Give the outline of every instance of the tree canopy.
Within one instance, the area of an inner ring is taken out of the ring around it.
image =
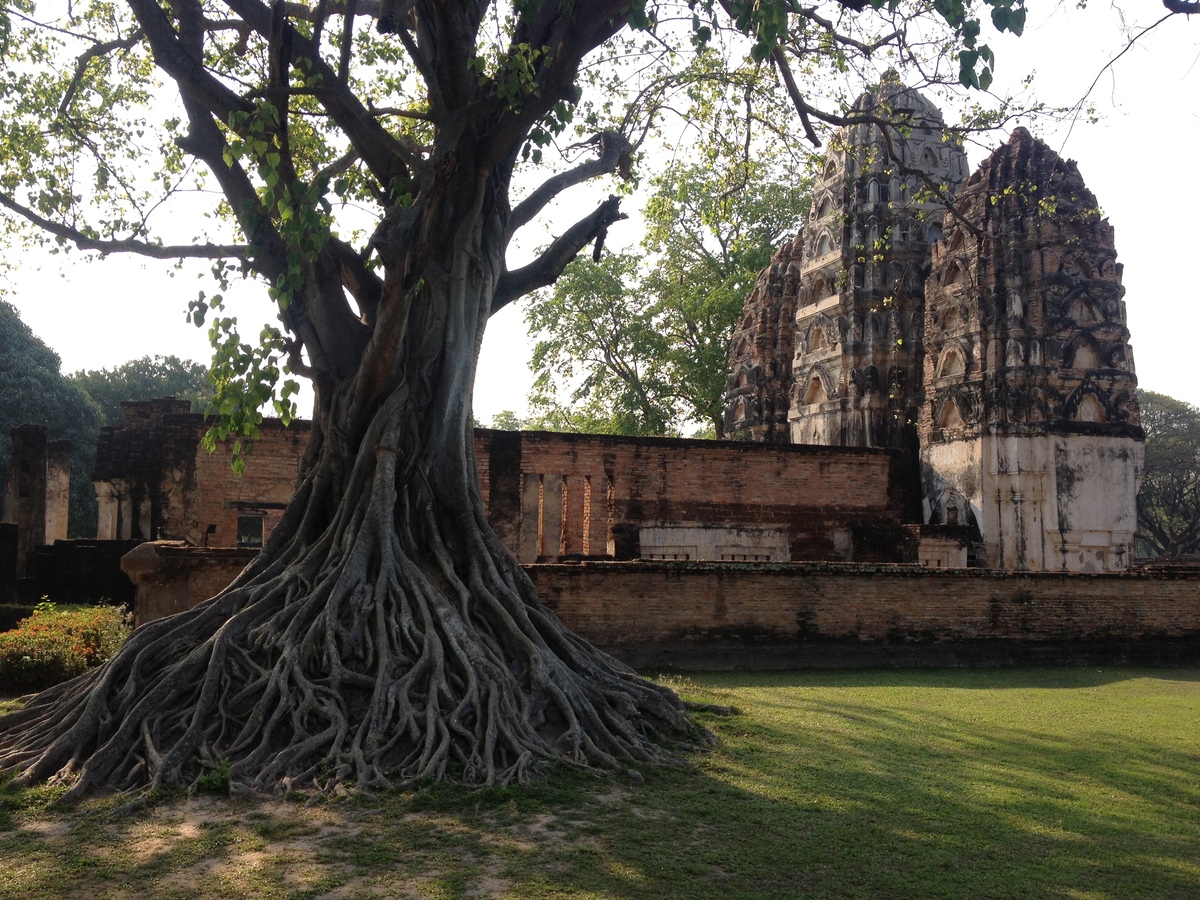
[[[311,4],[286,0],[81,0],[42,20],[28,0],[7,0],[0,12],[0,201],[10,233],[94,252],[212,260],[218,287],[244,275],[267,284],[279,321],[248,337],[217,295],[196,298],[191,314],[211,328],[219,437],[254,436],[264,403],[289,413],[290,374],[312,378],[316,392],[312,436],[293,499],[259,555],[233,584],[205,604],[137,630],[105,666],[33,699],[0,722],[0,768],[26,784],[58,777],[72,782],[68,799],[101,784],[122,788],[193,782],[216,770],[254,790],[373,788],[427,778],[498,784],[527,779],[553,761],[608,769],[671,758],[678,743],[697,740],[682,701],[563,629],[486,521],[472,452],[470,394],[484,328],[492,312],[555,280],[582,248],[600,245],[621,216],[619,194],[579,208],[528,263],[509,266],[510,247],[565,192],[600,177],[633,178],[638,146],[695,88],[691,59],[716,68],[702,79],[740,87],[751,123],[792,131],[755,107],[757,84],[788,100],[802,133],[816,141],[820,124],[905,120],[905,110],[854,110],[824,80],[896,64],[916,83],[989,85],[993,62],[974,8],[956,0],[835,0],[809,7],[786,0],[587,0],[317,0]],[[1019,32],[1026,16],[1022,0],[986,0],[992,27]]]
[[[205,412],[211,392],[207,367],[202,364],[172,356],[147,356],[110,368],[78,371],[69,376],[70,380],[91,397],[103,412],[105,425],[121,425],[123,421],[120,405],[122,401],[152,399],[162,397],[173,397],[190,401],[192,412]]]
[[[1173,557],[1200,553],[1200,410],[1190,404],[1151,391],[1138,391],[1142,427],[1145,431],[1144,476],[1137,500],[1138,528],[1135,540],[1137,555],[1147,557]]]
[[[537,375],[531,400],[535,420],[559,429],[626,434],[677,435],[689,429],[720,437],[730,338],[746,296],[782,238],[798,229],[807,207],[809,180],[796,171],[782,154],[763,153],[750,160],[739,158],[719,169],[720,159],[676,165],[652,179],[653,190],[643,215],[646,231],[639,253],[612,254],[598,261],[577,258],[553,287],[529,305],[525,319],[538,338],[531,366]]]

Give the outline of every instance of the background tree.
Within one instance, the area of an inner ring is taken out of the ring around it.
[[[212,392],[207,366],[196,362],[181,360],[173,355],[165,356],[154,355],[132,360],[112,369],[81,370],[70,375],[69,379],[91,397],[103,412],[106,426],[123,424],[120,402],[125,401],[173,397],[190,401],[192,412],[204,413]]]
[[[530,365],[536,376],[530,401],[536,417],[546,425],[571,430],[627,434],[679,435],[690,425],[708,436],[721,436],[730,340],[745,298],[781,240],[798,228],[807,209],[810,181],[795,172],[787,157],[763,151],[751,159],[741,155],[721,170],[714,152],[704,164],[676,165],[652,180],[653,192],[644,209],[646,232],[640,254],[615,254],[596,262],[582,258],[571,264],[553,288],[530,302],[525,321],[538,338]]]
[[[1173,557],[1200,552],[1200,409],[1171,397],[1148,391],[1138,391],[1142,425],[1146,433],[1144,478],[1137,498],[1138,528],[1136,539],[1136,554],[1145,557]]]
[[[667,758],[690,728],[680,700],[563,630],[485,521],[473,456],[470,397],[483,330],[490,313],[555,280],[580,249],[601,239],[621,215],[617,198],[601,202],[565,229],[530,263],[510,270],[505,261],[513,238],[565,190],[608,173],[629,174],[636,121],[608,107],[614,94],[582,108],[588,151],[513,202],[509,188],[526,160],[531,168],[573,119],[588,75],[627,82],[626,98],[643,72],[674,70],[695,45],[740,41],[752,65],[776,67],[807,130],[819,112],[794,82],[797,63],[843,68],[848,55],[889,51],[912,60],[905,24],[913,19],[945,22],[938,39],[962,45],[961,72],[980,78],[988,69],[977,45],[979,25],[961,4],[832,2],[823,12],[779,0],[661,6],[628,0],[486,2],[482,0],[323,0],[314,4],[233,0],[79,0],[59,23],[39,23],[23,1],[0,21],[0,205],[44,236],[93,252],[213,259],[219,283],[242,271],[269,284],[280,322],[247,341],[218,297],[197,299],[192,316],[211,323],[219,437],[254,437],[264,402],[288,411],[291,384],[274,393],[285,368],[314,380],[313,433],[293,499],[258,558],[221,594],[193,610],[140,628],[104,667],[39,696],[0,722],[0,766],[26,784],[58,776],[74,781],[68,799],[99,783],[120,787],[194,781],[219,765],[239,786],[282,790],[299,785],[376,787],[425,777],[497,784],[527,777],[548,759],[605,767]],[[197,217],[175,216],[159,228],[156,211],[171,208],[182,187],[221,191],[213,235],[178,232]],[[1020,30],[1021,0],[991,0],[997,26]],[[178,94],[164,121],[156,115],[169,104],[159,78]]]
[[[12,305],[0,299],[0,492],[7,482],[9,462],[11,458],[11,428],[22,423],[45,424],[51,440],[70,440],[74,443],[70,479],[69,536],[89,538],[95,537],[97,506],[91,475],[95,459],[96,440],[103,420],[101,411],[86,393],[60,373],[60,358],[25,325]]]

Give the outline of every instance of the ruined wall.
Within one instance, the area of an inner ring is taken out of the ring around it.
[[[523,563],[569,556],[602,556],[686,559],[711,558],[737,560],[824,559],[897,560],[901,544],[900,526],[917,516],[912,473],[902,453],[882,450],[768,445],[750,443],[524,432],[520,433],[478,431],[476,451],[492,526]]]
[[[74,444],[67,440],[49,441],[47,425],[23,424],[13,427],[9,477],[0,511],[0,521],[18,525],[17,554],[16,564],[18,575],[27,573],[35,547],[66,538],[69,497],[69,467]]]
[[[920,518],[912,461],[895,451],[531,432],[479,430],[475,433],[475,451],[483,506],[500,539],[523,563],[574,557],[657,557],[779,561],[799,559],[899,560],[902,525]],[[153,441],[110,435],[108,445],[140,449],[124,466],[110,451],[99,455],[109,480],[98,480],[97,490],[124,491],[130,505],[137,498],[150,517],[143,533],[155,539],[181,540],[198,547],[256,546],[238,538],[238,522],[260,516],[267,536],[293,491],[308,432],[306,422],[285,429],[268,420],[241,477],[231,471],[228,447],[210,454],[199,445],[205,425],[199,416],[167,412],[148,431],[154,435],[154,453],[140,451]]]
[[[243,475],[232,472],[232,447],[227,443],[218,445],[212,454],[198,444],[205,427],[200,415],[172,416],[164,425],[164,465],[162,473],[159,539],[187,541],[195,546],[222,547],[260,547],[279,520],[296,486],[300,463],[309,437],[309,423],[296,423],[287,429],[277,420],[266,420],[247,460]]]
[[[932,570],[917,566],[680,564],[640,562],[529,566],[540,596],[571,629],[632,665],[692,668],[764,668],[883,665],[1006,665],[1028,663],[1200,662],[1200,573],[1127,573],[1115,575],[1008,574],[978,570]]]

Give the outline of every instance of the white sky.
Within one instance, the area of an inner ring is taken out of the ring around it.
[[[1082,175],[1115,228],[1118,259],[1123,264],[1128,316],[1140,386],[1200,405],[1200,383],[1190,366],[1200,332],[1200,307],[1195,278],[1186,265],[1198,249],[1188,220],[1194,215],[1192,157],[1200,141],[1200,24],[1177,16],[1146,37],[1102,76],[1090,98],[1105,117],[1098,125],[1079,120],[1072,130],[1035,122],[1031,129],[1064,156],[1078,161]],[[201,289],[214,292],[209,280],[196,280],[208,267],[200,262],[170,276],[170,264],[125,257],[84,264],[78,255],[28,255],[7,288],[25,323],[61,356],[63,371],[114,366],[150,353],[208,361],[206,332],[184,322],[187,304]],[[1025,36],[991,42],[998,55],[997,86],[1016,83],[1032,70],[1039,98],[1053,105],[1071,105],[1083,94],[1107,61],[1124,47],[1118,13],[1108,6],[1052,7],[1033,0]],[[531,348],[518,303],[492,318],[486,337],[475,390],[475,416],[485,424],[502,409],[524,412],[531,376],[527,366]],[[273,315],[263,289],[250,289],[237,301],[246,334],[252,335]],[[637,219],[613,227],[610,244],[637,244]],[[1145,25],[1162,16],[1162,8],[1153,0],[1141,0],[1136,14]],[[973,147],[969,152],[972,169],[985,152]],[[993,147],[1005,138],[996,134]]]

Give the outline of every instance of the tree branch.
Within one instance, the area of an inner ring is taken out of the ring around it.
[[[619,210],[619,197],[611,196],[589,215],[572,226],[558,238],[533,262],[519,269],[502,274],[491,307],[492,315],[513,301],[536,289],[553,283],[562,273],[566,267],[587,244],[600,238],[610,225],[628,217]]]
[[[338,74],[326,63],[312,41],[285,21],[284,27],[287,31],[294,56],[299,54],[310,61],[312,75],[319,79],[320,88],[313,91],[330,116],[350,141],[379,183],[387,189],[394,183],[407,186],[411,177],[411,168],[421,163],[376,120],[358,98],[338,80]],[[251,28],[265,39],[269,40],[272,26],[272,10],[256,0],[225,0],[228,7],[240,16]],[[147,0],[131,0],[131,2],[147,2]]]
[[[190,244],[182,245],[157,245],[133,239],[104,240],[90,236],[73,227],[54,222],[42,216],[5,194],[0,193],[0,204],[42,229],[58,237],[71,242],[81,249],[105,253],[130,253],[158,259],[201,258],[211,259],[228,258],[250,259],[251,247],[243,245]]]
[[[65,114],[79,87],[87,67],[91,61],[116,50],[129,50],[141,40],[144,35],[143,29],[138,28],[128,38],[115,40],[93,46],[80,55],[76,62],[75,72],[64,94],[59,106],[58,113],[61,117]]]
[[[507,236],[511,237],[517,230],[530,221],[550,202],[563,191],[584,181],[619,170],[624,180],[629,178],[631,146],[623,134],[606,130],[578,146],[599,146],[600,153],[596,158],[580,164],[571,169],[549,178],[513,210],[508,223]]]

